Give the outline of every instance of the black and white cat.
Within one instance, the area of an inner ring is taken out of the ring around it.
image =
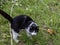
[[[11,24],[11,26],[13,38],[15,42],[19,42],[19,40],[17,40],[17,37],[20,35],[18,34],[21,29],[25,29],[25,30],[27,34],[27,36],[31,38],[32,35],[37,35],[38,30],[39,30],[38,26],[29,16],[25,15],[21,15],[17,16],[14,18],[11,17],[6,13],[2,10],[0,8],[0,14],[8,20]]]

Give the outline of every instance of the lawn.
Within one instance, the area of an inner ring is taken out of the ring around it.
[[[0,9],[4,10],[6,13],[11,14],[10,16],[13,18],[16,16],[23,14],[30,16],[39,26],[39,31],[37,35],[34,37],[34,35],[32,40],[31,40],[28,38],[25,32],[25,31],[22,30],[20,33],[21,36],[17,38],[21,41],[20,44],[20,45],[24,45],[22,44],[27,45],[60,45],[60,0],[12,0],[14,1],[10,0],[0,0]],[[7,20],[2,16],[0,14],[0,45],[11,45],[11,41],[9,40],[11,40],[10,31],[10,25],[8,24],[10,24],[8,20]],[[54,31],[54,34],[52,34],[48,33],[47,29],[48,30],[49,29]],[[18,45],[14,42],[13,43],[14,45]],[[12,11],[12,15],[11,13]]]

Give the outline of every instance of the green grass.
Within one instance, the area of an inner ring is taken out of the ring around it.
[[[33,0],[35,1],[31,0],[18,0],[15,4],[13,10],[12,14],[13,13],[11,16],[13,17],[13,18],[18,15],[23,14],[25,14],[31,17],[39,26],[39,31],[37,36],[32,38],[34,39],[32,40],[30,40],[27,36],[24,31],[20,31],[22,32],[20,34],[23,36],[19,37],[19,40],[24,41],[24,44],[27,45],[60,45],[60,0]],[[0,45],[11,45],[10,42],[10,35],[9,30],[10,32],[9,22],[4,18],[2,18],[4,17],[0,15]],[[6,13],[10,14],[11,8],[11,7],[13,4],[11,1],[11,0],[10,1],[6,0],[8,1],[4,0],[7,2],[5,2],[2,0],[0,2],[0,9],[4,10]],[[58,32],[54,35],[51,35],[45,31],[44,32],[43,27],[44,25],[48,27],[49,28],[50,28],[55,31],[56,31]],[[15,43],[14,41],[14,45],[18,45]]]

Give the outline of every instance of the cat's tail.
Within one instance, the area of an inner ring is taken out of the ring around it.
[[[2,10],[0,8],[0,14],[5,18],[11,23],[12,23],[13,19],[11,16]]]

